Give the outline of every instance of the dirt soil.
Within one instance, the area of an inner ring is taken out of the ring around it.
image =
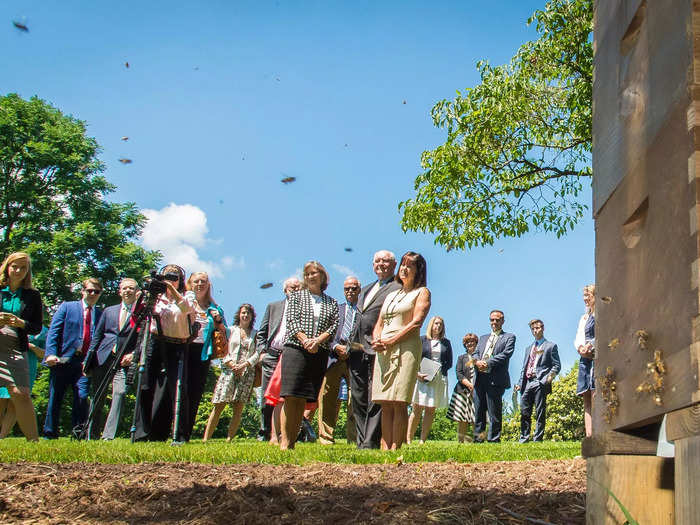
[[[486,524],[539,523],[572,524],[585,523],[585,461],[574,460],[480,463],[476,464],[442,463],[367,465],[314,464],[301,467],[289,465],[214,465],[159,463],[130,465],[82,464],[0,464],[0,523],[116,523],[125,524],[180,523],[194,524],[353,523],[443,523]]]

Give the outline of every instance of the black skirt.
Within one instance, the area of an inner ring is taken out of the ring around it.
[[[319,349],[318,353],[312,354],[301,348],[290,345],[285,345],[281,359],[281,397],[294,397],[303,398],[310,402],[317,401],[327,366],[329,354],[328,349]]]

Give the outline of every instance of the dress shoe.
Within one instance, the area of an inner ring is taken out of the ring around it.
[[[307,418],[302,418],[302,430],[305,434],[306,439],[304,440],[307,442],[316,442],[317,436],[310,422]]]

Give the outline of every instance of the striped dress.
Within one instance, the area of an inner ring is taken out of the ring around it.
[[[458,422],[474,423],[475,418],[474,409],[474,405],[471,391],[464,386],[461,381],[466,378],[468,381],[473,382],[474,374],[473,366],[470,362],[470,354],[463,354],[458,358],[456,367],[457,381],[449,405],[446,417],[451,420]]]

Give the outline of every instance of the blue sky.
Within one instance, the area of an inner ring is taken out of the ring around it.
[[[520,44],[536,36],[525,20],[546,2],[525,0],[424,2],[308,1],[97,2],[9,0],[1,5],[0,93],[16,92],[25,97],[36,95],[88,124],[88,133],[101,143],[106,178],[119,187],[110,199],[136,202],[151,219],[141,243],[165,251],[166,261],[211,271],[216,298],[231,316],[241,302],[252,302],[261,317],[267,303],[281,298],[280,283],[310,259],[321,260],[331,274],[330,295],[342,299],[342,278],[353,272],[365,285],[372,280],[371,257],[377,249],[421,252],[428,261],[428,283],[433,295],[431,314],[444,317],[448,336],[458,349],[464,332],[487,333],[489,310],[499,308],[506,312],[506,329],[518,335],[510,376],[519,374],[524,348],[532,340],[526,322],[535,316],[544,319],[547,338],[558,343],[564,367],[568,370],[577,358],[572,342],[582,309],[581,287],[594,280],[594,236],[591,216],[563,240],[540,232],[498,242],[494,247],[447,253],[427,234],[401,232],[397,202],[411,198],[422,152],[444,142],[444,132],[433,127],[429,112],[435,103],[479,82],[474,63],[483,58],[497,65],[508,60]],[[23,21],[29,28],[28,34],[15,30],[11,20]],[[298,177],[292,185],[279,183],[284,176]],[[263,282],[274,282],[273,289],[260,290]],[[129,166],[117,162],[120,157],[134,160]]]

